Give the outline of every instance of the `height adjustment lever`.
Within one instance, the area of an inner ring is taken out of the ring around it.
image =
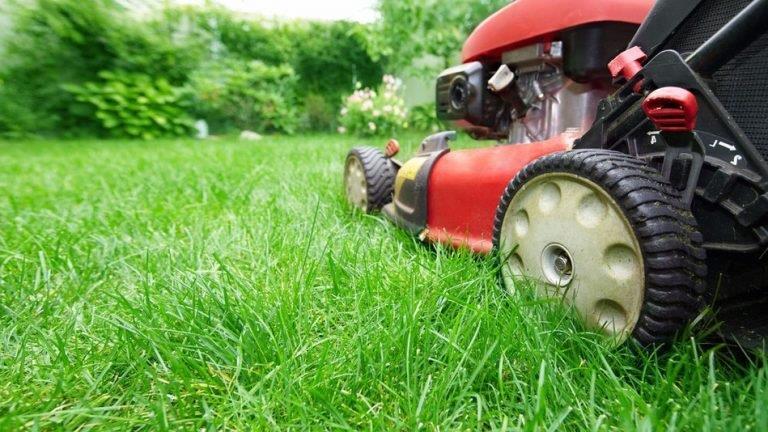
[[[683,201],[690,205],[693,199],[706,154],[706,148],[695,130],[698,113],[698,103],[694,94],[685,89],[677,87],[663,87],[649,94],[643,102],[642,107],[645,113],[659,131],[667,146],[662,168],[662,174],[666,181],[671,181],[673,167],[675,162],[686,157],[690,159],[691,163],[683,193]]]

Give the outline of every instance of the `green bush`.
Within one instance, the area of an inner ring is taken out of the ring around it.
[[[33,111],[29,110],[24,97],[21,95],[14,96],[0,77],[0,136],[7,137],[15,137],[29,135],[29,131],[33,129],[37,119]]]
[[[339,133],[349,133],[362,136],[384,136],[391,135],[407,127],[407,112],[404,101],[399,93],[401,89],[401,82],[390,75],[385,75],[382,84],[377,91],[361,87],[348,97],[341,112]]]
[[[302,130],[321,131],[332,131],[337,124],[337,114],[340,108],[341,102],[339,97],[339,101],[330,102],[328,97],[317,93],[311,93],[302,97],[303,107],[303,115],[301,125]]]
[[[367,50],[365,37],[366,27],[360,24],[345,22],[333,22],[329,23],[293,23],[292,36],[294,42],[293,53],[290,63],[301,78],[297,90],[303,95],[313,95],[325,99],[323,110],[334,116],[316,116],[320,101],[313,98],[304,99],[304,108],[313,120],[308,125],[313,129],[331,129],[334,125],[335,115],[339,110],[344,97],[354,90],[355,84],[359,82],[364,87],[372,88],[380,84],[383,74],[382,65],[371,58]]]
[[[237,60],[246,61],[258,60],[270,66],[291,65],[298,79],[295,84],[296,94],[301,96],[296,102],[304,114],[300,127],[315,130],[331,130],[335,125],[335,116],[340,107],[342,98],[353,90],[355,82],[361,82],[363,86],[371,87],[380,82],[383,73],[381,63],[373,60],[368,52],[366,35],[368,27],[362,24],[346,22],[275,22],[243,19],[223,10],[209,9],[180,8],[177,13],[169,14],[168,21],[177,31],[195,38],[205,38],[215,48],[211,54],[212,58],[219,61]]]
[[[1,51],[0,73],[0,134],[91,135],[104,133],[104,121],[96,116],[94,105],[77,102],[74,92],[63,90],[105,81],[97,73],[109,71],[147,76],[155,81],[164,80],[174,87],[187,87],[195,90],[200,105],[189,111],[190,116],[201,116],[211,121],[214,131],[245,128],[282,132],[304,128],[327,131],[336,126],[336,116],[344,96],[353,90],[355,81],[371,87],[380,81],[382,73],[381,63],[373,60],[367,51],[367,25],[345,22],[319,23],[246,20],[222,9],[212,8],[177,7],[136,19],[116,0],[31,0],[14,2],[11,8],[12,27]],[[267,82],[278,87],[275,94],[268,94],[267,87],[246,77],[260,74],[246,66],[253,61],[291,73],[278,73],[279,79],[267,78]]]
[[[298,125],[295,89],[297,80],[293,69],[288,66],[270,66],[258,61],[231,61],[215,64],[202,69],[192,76],[190,86],[194,99],[194,113],[208,122],[213,132],[227,132],[233,128],[252,130],[264,133],[274,132],[294,133]]]
[[[193,127],[193,123],[186,110],[189,105],[185,103],[183,91],[179,88],[174,87],[164,78],[154,79],[148,75],[106,71],[99,74],[101,82],[91,82],[81,85],[68,85],[64,88],[75,96],[76,100],[93,109],[94,115],[109,136],[136,138],[147,140],[163,137],[188,136]]]
[[[437,118],[436,107],[435,103],[430,103],[418,106],[409,109],[408,120],[409,128],[415,130],[422,132],[438,132],[445,129],[446,124]]]
[[[200,44],[177,40],[172,30],[156,22],[135,20],[117,2],[110,0],[35,0],[28,2],[14,2],[10,8],[12,25],[3,48],[3,61],[0,65],[0,78],[5,83],[0,92],[0,110],[10,124],[21,130],[34,133],[65,135],[96,134],[100,131],[102,122],[75,101],[73,93],[64,91],[64,87],[100,81],[99,71],[124,71],[164,79],[175,85],[182,84],[191,70],[195,68],[205,53]]]
[[[492,13],[509,4],[510,0],[377,0],[377,8],[380,18],[366,34],[368,42],[368,49],[375,60],[384,62],[386,67],[399,73],[418,73],[431,78],[443,68],[455,64],[463,43],[474,28]],[[418,60],[432,55],[442,60],[443,65],[422,65]]]

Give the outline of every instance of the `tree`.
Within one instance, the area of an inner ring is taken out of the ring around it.
[[[477,25],[494,12],[509,3],[509,0],[379,0],[377,7],[381,17],[368,39],[369,49],[373,57],[384,59],[392,70],[398,73],[433,73],[435,70],[424,70],[415,65],[416,61],[426,56],[434,56],[441,59],[444,67],[448,67],[455,62],[465,39]]]

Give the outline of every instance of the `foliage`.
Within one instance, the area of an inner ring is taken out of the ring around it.
[[[99,71],[123,71],[163,78],[174,84],[180,84],[202,55],[201,47],[176,41],[165,29],[136,21],[113,0],[34,0],[30,2],[16,2],[11,8],[12,25],[11,34],[5,41],[3,62],[0,66],[0,78],[4,83],[0,93],[0,111],[5,117],[4,123],[14,124],[20,130],[52,134],[71,134],[96,133],[100,128],[100,121],[81,112],[75,102],[73,94],[62,90],[63,86],[99,81]]]
[[[436,107],[435,103],[430,103],[410,108],[408,115],[408,120],[409,128],[417,131],[430,132],[439,132],[445,128],[445,123],[437,118]]]
[[[253,126],[254,110],[250,108],[244,114],[235,108],[232,100],[202,107],[205,113],[214,116],[213,122],[232,128],[248,124],[252,127],[264,127],[266,130],[291,131],[298,126],[330,130],[344,95],[353,90],[356,81],[368,86],[376,84],[382,76],[381,62],[375,62],[368,53],[365,26],[357,23],[333,22],[334,23],[274,22],[274,21],[244,19],[217,7],[175,7],[152,13],[136,20],[116,0],[33,0],[29,2],[19,1],[11,7],[13,21],[12,38],[0,49],[5,56],[0,64],[0,133],[24,133],[25,132],[57,135],[88,135],[102,132],[102,122],[75,100],[73,93],[61,89],[100,81],[99,71],[123,72],[163,79],[176,88],[209,73],[215,65],[226,73],[224,65],[237,64],[241,73],[245,67],[243,65],[256,60],[273,67],[289,66],[296,73],[289,85],[281,86],[281,93],[273,96],[261,94],[256,98],[266,104],[255,126]],[[198,100],[210,101],[210,93],[199,95]],[[236,82],[238,80],[229,73],[227,82]],[[188,88],[201,90],[198,82]],[[282,91],[282,87],[292,87],[288,94]],[[279,119],[277,116],[287,114],[291,118]],[[192,110],[190,114],[197,114],[201,110]]]
[[[207,120],[215,133],[233,128],[255,130],[259,132],[273,132],[294,133],[298,124],[298,114],[296,108],[296,76],[292,68],[286,65],[270,66],[258,61],[246,61],[230,60],[203,68],[192,76],[190,86],[195,99],[194,108],[195,114]]]
[[[420,62],[424,57],[435,56],[447,65],[453,63],[463,40],[471,29],[491,12],[504,4],[503,0],[459,0],[452,2],[433,0],[380,0],[381,21],[372,26],[346,22],[284,22],[246,19],[220,8],[172,7],[135,20],[116,0],[32,0],[28,2],[17,1],[12,8],[13,28],[4,48],[4,60],[0,68],[0,133],[22,134],[29,132],[64,135],[96,134],[103,131],[103,121],[64,89],[100,81],[99,72],[108,71],[142,75],[193,91],[198,104],[189,110],[189,115],[205,116],[218,132],[245,127],[286,132],[302,128],[328,130],[338,125],[334,114],[357,82],[370,89],[379,84],[385,62],[394,70],[412,72],[423,64],[431,77],[433,62]],[[270,67],[291,67],[294,73],[288,83],[280,83],[277,95],[268,95],[261,90],[250,91],[241,85],[253,71],[244,66],[254,60]],[[426,112],[416,108],[412,118],[419,128],[427,124]],[[254,108],[256,102],[265,106],[258,114]],[[217,92],[229,86],[223,99]],[[224,65],[237,65],[231,74]],[[215,78],[215,72],[227,77]]]
[[[295,23],[293,29],[294,51],[293,58],[290,63],[301,78],[299,85],[301,94],[309,94],[322,95],[335,111],[338,111],[340,100],[354,88],[356,83],[361,83],[363,87],[372,87],[381,82],[383,71],[381,63],[373,60],[367,51],[365,38],[366,28],[361,24],[345,22],[313,23]]]
[[[331,132],[337,123],[337,116],[341,103],[341,98],[337,101],[330,102],[327,96],[315,93],[310,93],[302,97],[303,111],[303,115],[301,119],[301,129],[306,130]]]
[[[414,70],[418,60],[426,56],[435,56],[442,60],[444,68],[458,61],[458,54],[465,39],[478,24],[494,12],[510,2],[507,0],[379,0],[378,8],[381,18],[375,25],[375,30],[368,34],[369,49],[375,59],[386,59],[390,69],[400,72],[419,72],[432,76],[436,71],[431,68],[424,70]]]
[[[203,8],[187,6],[166,8],[155,21],[156,25],[165,27],[178,38],[188,41],[195,41],[207,45],[207,55],[209,59],[216,61],[228,58],[258,60],[270,65],[277,65],[290,63],[293,57],[294,45],[292,25],[288,23],[238,17],[234,13],[223,8],[209,5]]]
[[[99,74],[101,82],[91,82],[80,85],[68,85],[64,88],[74,95],[76,100],[92,108],[95,116],[109,136],[135,138],[149,140],[163,137],[188,135],[192,128],[192,121],[187,115],[185,110],[186,106],[182,90],[171,86],[165,78],[154,79],[148,75],[106,71]]]
[[[296,102],[299,109],[305,112],[300,126],[316,130],[328,130],[335,122],[335,116],[330,114],[338,111],[343,96],[352,91],[355,82],[361,82],[365,86],[374,86],[380,81],[382,74],[382,63],[373,60],[367,49],[366,26],[358,23],[342,22],[287,22],[244,19],[225,10],[213,8],[200,9],[187,7],[173,9],[165,13],[166,25],[174,28],[175,33],[191,39],[206,40],[210,47],[209,57],[215,61],[241,60],[246,61],[257,60],[271,66],[290,65],[298,76],[295,84],[296,94],[301,96]]]
[[[344,106],[341,112],[339,132],[365,136],[391,135],[407,127],[407,112],[404,101],[399,93],[401,89],[401,83],[391,75],[385,75],[382,84],[377,91],[359,86],[357,90],[347,98]]]

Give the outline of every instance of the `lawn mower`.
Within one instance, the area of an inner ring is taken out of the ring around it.
[[[437,115],[476,139],[495,143],[482,149],[450,151],[456,132],[443,132],[424,139],[416,155],[403,163],[396,158],[399,148],[394,140],[383,149],[359,147],[348,152],[343,179],[348,200],[362,211],[378,213],[423,240],[490,255],[499,261],[501,283],[510,293],[531,285],[539,296],[562,298],[578,313],[586,327],[604,333],[621,343],[631,340],[648,347],[670,342],[699,317],[711,317],[717,333],[746,347],[761,347],[768,332],[768,264],[765,256],[768,234],[768,0],[580,0],[516,0],[483,22],[467,40],[462,52],[463,64],[440,73],[436,86]]]

